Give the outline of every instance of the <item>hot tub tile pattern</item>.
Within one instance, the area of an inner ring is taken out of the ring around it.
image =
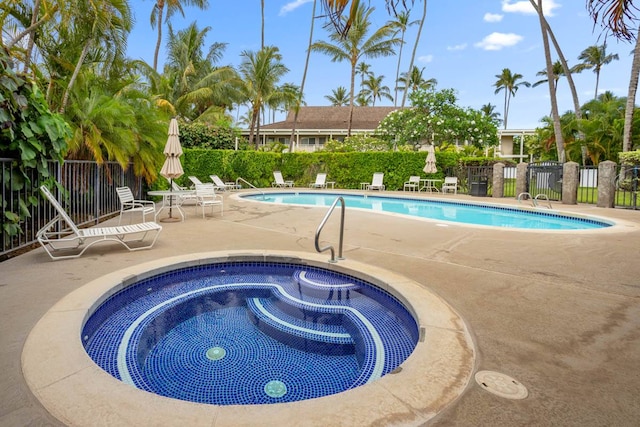
[[[308,311],[297,309],[303,316],[293,320],[289,309],[284,315],[273,300],[281,291],[301,299],[306,303],[328,306],[348,305],[376,324],[375,333],[380,334],[384,355],[380,376],[397,367],[413,350],[418,337],[416,322],[406,310],[398,311],[398,301],[385,291],[367,284],[358,279],[313,267],[304,267],[304,275],[321,288],[327,284],[326,292],[334,291],[331,297],[314,291],[311,296],[303,295],[300,277],[300,264],[241,262],[191,267],[159,275],[142,281],[110,297],[87,322],[83,330],[83,341],[88,354],[105,370],[119,379],[117,351],[123,339],[122,325],[132,323],[148,310],[172,298],[177,299],[159,316],[150,316],[135,329],[126,352],[126,360],[133,384],[140,388],[163,395],[202,403],[225,404],[272,403],[287,402],[333,394],[365,383],[371,375],[376,356],[366,349],[376,348],[370,333],[362,333],[363,327],[357,318],[337,327],[334,319],[325,323],[304,321]],[[301,357],[299,337],[292,337],[296,343],[287,342],[286,334],[268,335],[256,327],[255,313],[247,308],[246,301],[268,301],[264,305],[276,318],[280,316],[297,329],[307,329],[332,334],[339,330],[350,334],[354,343],[353,353],[330,352],[326,355],[307,352]],[[278,398],[265,394],[265,386],[271,381],[283,381],[288,392]],[[223,347],[227,353],[223,359],[213,361],[205,356],[210,347]],[[353,296],[348,300],[336,297],[340,284],[345,285]],[[265,284],[246,290],[238,289],[235,283]],[[181,295],[190,292],[196,304],[185,304]],[[216,293],[198,293],[201,288],[218,286]],[[361,296],[374,297],[377,302]],[[130,302],[126,309],[122,308],[125,302]]]

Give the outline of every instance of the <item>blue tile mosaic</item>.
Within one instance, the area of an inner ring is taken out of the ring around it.
[[[385,291],[357,278],[318,268],[285,263],[255,262],[229,262],[179,269],[142,280],[113,295],[96,310],[84,325],[82,336],[86,351],[99,366],[112,375],[141,389],[165,396],[195,402],[224,405],[239,404],[264,404],[297,401],[338,393],[374,380],[395,369],[412,353],[419,336],[416,321],[397,299]]]

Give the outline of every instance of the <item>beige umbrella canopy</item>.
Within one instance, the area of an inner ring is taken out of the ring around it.
[[[434,148],[433,144],[430,144],[427,149],[427,154],[425,168],[424,166],[423,171],[427,174],[432,174],[437,172],[436,160]]]
[[[179,139],[178,121],[174,117],[170,122],[167,142],[163,151],[166,157],[165,161],[160,172],[161,175],[170,180],[170,191],[173,191],[173,179],[177,178],[183,175],[184,173],[179,157],[183,154]],[[171,221],[179,219],[172,217],[172,207],[173,197],[172,194],[169,198],[170,203],[169,216],[166,220]]]

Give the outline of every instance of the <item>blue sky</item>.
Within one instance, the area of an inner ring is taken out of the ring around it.
[[[427,16],[416,56],[416,65],[424,69],[424,78],[436,78],[438,89],[452,88],[457,91],[459,106],[477,108],[487,103],[495,104],[498,112],[503,112],[504,92],[494,94],[496,77],[505,67],[524,76],[524,80],[533,83],[541,79],[536,73],[545,67],[539,22],[528,0],[457,0],[428,2]],[[261,34],[260,0],[239,0],[232,2],[209,0],[209,7],[205,12],[193,7],[185,7],[185,17],[176,16],[170,21],[176,31],[195,21],[200,29],[211,27],[207,41],[228,43],[221,65],[238,65],[241,61],[240,53],[245,50],[259,51]],[[300,86],[308,41],[313,0],[265,0],[265,43],[279,47],[285,64],[290,70],[283,80]],[[600,27],[595,27],[585,8],[585,0],[544,0],[543,9],[570,66],[575,65],[581,52],[590,45],[602,45],[605,40]],[[350,66],[346,63],[333,63],[328,56],[314,52],[311,56],[305,91],[307,105],[330,105],[324,96],[340,85],[349,88]],[[534,88],[521,87],[511,102],[508,123],[510,129],[535,128],[542,117],[550,112],[548,87],[544,84]],[[607,53],[618,53],[620,59],[602,67],[598,93],[609,90],[618,96],[626,96],[632,58],[633,45],[610,38],[607,42]],[[128,42],[128,55],[134,59],[142,59],[152,65],[156,36],[149,23],[153,0],[132,1],[136,23]],[[366,61],[376,75],[385,75],[384,82],[393,91],[398,56]],[[590,69],[574,76],[581,104],[594,97],[596,75]],[[401,71],[407,70],[418,27],[414,25],[407,32],[402,58]],[[560,112],[572,109],[570,93],[565,80],[561,78],[558,93]],[[376,6],[372,24],[381,26],[391,18],[380,0],[369,3]],[[325,18],[316,18],[313,40],[329,40],[324,28]],[[420,19],[422,12],[423,0],[416,0],[411,13],[412,20]],[[167,32],[165,27],[160,59],[162,65]],[[389,100],[375,105],[394,105]],[[318,3],[316,15],[323,13]],[[284,119],[280,114],[275,120]]]

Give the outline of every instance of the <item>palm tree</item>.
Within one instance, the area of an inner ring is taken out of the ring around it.
[[[300,95],[304,94],[304,89],[307,75],[312,43],[314,28],[316,5],[316,0],[314,0],[312,9],[310,29],[309,37],[308,46],[306,53],[305,64],[301,83],[300,88]],[[289,151],[293,153],[294,145],[294,140],[300,105],[301,107],[301,99],[299,102],[293,106],[294,110],[294,117],[291,134],[289,142]]]
[[[517,91],[520,86],[530,87],[530,83],[526,81],[517,82],[524,77],[520,74],[516,73],[512,73],[510,69],[504,68],[501,74],[494,76],[498,79],[494,85],[496,89],[494,93],[496,94],[503,90],[505,91],[504,100],[504,111],[503,115],[504,119],[504,129],[508,128],[507,127],[508,114],[511,97],[515,96]]]
[[[208,0],[157,0],[153,7],[150,18],[151,26],[153,30],[157,26],[158,33],[154,56],[153,69],[157,71],[157,67],[159,52],[162,40],[162,34],[163,16],[165,7],[167,11],[165,19],[168,21],[177,11],[184,17],[183,5],[188,6],[193,5],[205,11],[208,7]]]
[[[401,64],[402,54],[404,43],[404,39],[406,31],[411,25],[419,24],[420,20],[416,20],[409,22],[410,12],[408,11],[404,11],[397,14],[396,19],[389,24],[397,31],[401,33],[401,41],[398,56],[398,60],[396,70],[396,83],[400,76],[400,68]],[[394,106],[397,106],[398,96],[398,88],[396,85],[394,95]]]
[[[364,62],[361,62],[357,65],[356,70],[356,75],[360,75],[361,79],[360,88],[362,90],[364,83],[365,79],[372,75],[372,73],[370,69],[371,68],[370,64],[368,64]]]
[[[640,33],[635,32],[638,27],[638,21],[633,12],[631,1],[607,0],[587,0],[587,8],[595,23],[600,19],[605,27],[611,30],[614,36],[622,40],[631,40],[635,37],[634,57],[632,62],[630,79],[626,104],[623,143],[623,151],[630,151],[632,146],[632,137],[631,133],[635,104],[636,95],[640,73]]]
[[[357,18],[357,10],[360,4],[360,0],[320,0],[323,7],[327,12],[327,16],[329,19],[336,32],[343,37],[346,36],[352,24]],[[407,0],[385,0],[388,11],[397,15],[397,7],[401,4],[405,10],[408,10],[407,4]],[[348,16],[344,16],[343,14],[349,3],[351,3]],[[412,5],[414,0],[411,0]]]
[[[355,78],[357,64],[364,58],[373,58],[390,56],[394,54],[394,47],[400,43],[400,39],[394,37],[392,28],[386,25],[376,30],[371,36],[367,38],[371,24],[369,18],[375,8],[358,7],[355,17],[346,36],[342,37],[338,31],[331,33],[329,37],[332,42],[318,41],[311,46],[313,50],[330,55],[333,62],[349,61],[351,67],[350,88],[350,109],[347,133],[350,137],[352,123],[355,94]]]
[[[382,84],[383,78],[384,80],[384,75],[376,76],[372,75],[363,83],[363,90],[360,92],[366,97],[370,97],[372,101],[372,106],[375,106],[376,99],[382,100],[384,98],[392,101],[395,99],[390,95],[390,90],[388,86]]]
[[[349,104],[349,98],[348,93],[346,87],[340,86],[337,88],[332,90],[332,95],[325,95],[325,98],[330,101],[332,106],[345,106]]]
[[[608,64],[614,60],[618,60],[619,58],[618,54],[606,54],[606,44],[599,46],[595,45],[589,47],[582,51],[578,59],[583,61],[583,62],[573,67],[572,71],[579,72],[591,68],[596,75],[596,83],[595,87],[594,98],[597,98],[600,74],[603,65]]]
[[[277,83],[289,70],[282,62],[282,56],[279,52],[278,48],[274,46],[267,46],[257,52],[249,51],[244,51],[241,53],[242,61],[239,67],[239,71],[242,78],[242,91],[245,97],[251,105],[251,122],[249,140],[253,141],[256,124],[259,132],[259,117],[262,107],[277,89]],[[256,149],[259,145],[259,139],[255,139]]]
[[[417,49],[420,39],[424,23],[426,19],[427,11],[427,0],[422,0],[424,5],[423,8],[423,14],[420,20],[418,31],[416,36],[416,40],[414,44],[411,58],[410,63],[408,69],[410,73],[413,70]],[[402,100],[401,107],[405,106],[407,95],[407,91],[404,91]]]
[[[434,89],[438,81],[434,78],[424,80],[423,74],[425,67],[421,68],[414,66],[408,76],[406,72],[402,72],[397,82],[396,89],[402,91],[411,93],[419,89],[428,90]]]
[[[63,95],[59,111],[62,115],[66,108],[70,92],[90,51],[96,50],[98,54],[118,56],[122,56],[125,47],[128,34],[132,27],[133,21],[128,2],[117,0],[104,0],[99,2],[85,3],[80,1],[77,11],[78,21],[74,27],[74,31],[81,41],[81,52],[75,64],[74,69]]]
[[[498,117],[500,117],[500,113],[496,111],[495,112],[496,106],[489,103],[481,106],[480,110],[483,115],[490,118],[494,122],[499,124],[502,120]]]
[[[556,60],[553,64],[552,68],[553,82],[555,87],[557,88],[557,84],[561,76],[564,75],[564,70],[560,61]],[[535,76],[543,76],[546,77],[532,84],[531,87],[536,87],[540,85],[548,82],[546,66],[545,69],[537,72]]]

